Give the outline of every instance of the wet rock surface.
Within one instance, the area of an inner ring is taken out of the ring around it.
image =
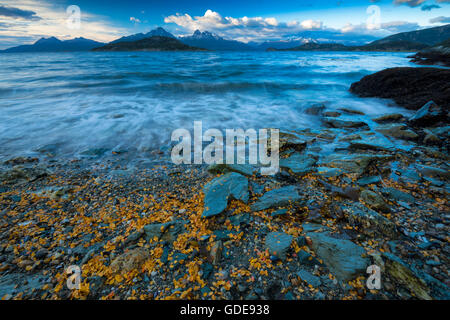
[[[437,68],[390,68],[367,76],[352,85],[350,91],[355,94],[362,97],[376,97],[395,100],[394,101],[399,105],[411,110],[418,110],[428,102],[433,101],[448,111],[450,107],[450,88],[448,84],[450,81],[450,70]]]
[[[449,185],[448,126],[440,122],[425,123],[423,127],[410,121],[411,116],[392,115],[373,119],[343,106],[337,118],[343,117],[347,123],[366,123],[362,126],[347,125],[319,130],[309,129],[283,134],[284,143],[280,156],[281,171],[273,176],[262,176],[257,166],[238,165],[200,166],[176,166],[162,159],[150,168],[132,168],[114,162],[92,163],[83,158],[70,161],[18,157],[0,165],[0,298],[8,299],[449,299],[448,240],[450,218],[448,202]],[[381,268],[382,286],[378,291],[366,287],[366,267],[375,264]],[[71,265],[80,266],[82,279],[79,290],[68,289],[66,268]],[[327,110],[321,107],[310,111],[312,117],[331,118]],[[431,143],[430,133],[441,143]]]

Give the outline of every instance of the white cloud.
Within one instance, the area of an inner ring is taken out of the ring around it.
[[[434,18],[430,19],[430,23],[434,24],[436,23],[440,23],[444,24],[446,23],[450,23],[450,17],[441,16]]]
[[[259,39],[270,39],[280,37],[281,34],[289,32],[297,32],[309,30],[318,30],[323,28],[323,22],[314,20],[279,22],[276,18],[272,17],[265,18],[261,17],[248,17],[246,16],[237,18],[233,17],[223,17],[217,12],[208,9],[203,16],[195,16],[193,17],[188,14],[177,14],[168,16],[164,20],[165,23],[173,23],[185,29],[186,31],[191,32],[198,29],[202,31],[208,30],[223,36],[226,36],[246,42]]]
[[[133,17],[130,17],[129,21],[130,20],[132,22],[137,23],[141,23],[141,20],[137,18]]]

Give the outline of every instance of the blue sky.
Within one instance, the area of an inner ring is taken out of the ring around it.
[[[124,1],[114,0],[0,0],[0,48],[26,43],[31,43],[42,37],[55,36],[62,39],[67,39],[80,36],[106,42],[124,35],[148,31],[159,25],[177,35],[191,34],[196,29],[211,31],[225,37],[245,41],[259,41],[288,38],[309,34],[317,34],[319,38],[325,34],[343,34],[355,37],[360,36],[371,36],[380,37],[394,33],[450,23],[450,0],[286,0],[220,0],[196,0],[186,1],[164,0],[128,0]],[[67,23],[68,15],[66,10],[69,5],[77,5],[81,11],[81,22],[78,28],[69,27]]]

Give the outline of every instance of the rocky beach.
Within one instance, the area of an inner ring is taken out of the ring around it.
[[[280,131],[280,172],[274,176],[261,176],[257,166],[244,165],[178,166],[171,164],[169,151],[163,149],[153,155],[159,164],[151,167],[128,166],[119,160],[120,152],[113,153],[107,161],[100,159],[98,150],[92,150],[85,158],[59,159],[50,155],[11,158],[1,165],[0,176],[0,298],[7,299],[230,299],[239,300],[274,299],[289,300],[308,299],[373,300],[396,299],[449,299],[449,183],[448,70],[416,69],[412,70],[383,71],[352,85],[351,91],[359,95],[393,99],[399,104],[413,110],[409,117],[395,112],[373,116],[349,107],[328,109],[327,104],[314,104],[304,112],[324,127]],[[399,94],[393,86],[371,78],[383,77],[383,73],[428,72],[441,80],[445,89],[427,90],[437,84],[421,84],[422,92],[417,92],[418,83],[410,81],[412,89],[404,85],[404,91],[415,95],[413,100]],[[82,272],[80,289],[71,290],[66,286],[68,266],[78,266]],[[367,268],[374,265],[381,269],[381,289],[369,289]]]

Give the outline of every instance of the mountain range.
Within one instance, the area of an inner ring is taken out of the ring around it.
[[[10,53],[27,52],[65,52],[84,51],[88,51],[100,46],[104,46],[104,43],[98,42],[93,40],[87,39],[81,37],[62,41],[54,37],[50,37],[48,38],[42,38],[37,41],[31,45],[23,45],[7,49],[0,52]]]
[[[93,51],[205,51],[206,49],[199,48],[190,46],[183,43],[176,38],[161,36],[153,36],[135,41],[125,41],[110,43],[104,46],[97,48],[93,49]]]
[[[376,41],[370,35],[363,39],[373,41],[365,45],[347,45],[354,43],[349,40],[339,42],[327,40],[334,37],[331,30],[305,32],[287,39],[258,43],[254,42],[246,43],[235,40],[230,40],[206,31],[196,30],[191,36],[183,36],[178,38],[160,27],[146,33],[140,33],[119,38],[107,44],[105,49],[122,50],[134,50],[131,48],[140,48],[138,50],[157,50],[152,46],[158,43],[162,45],[161,50],[166,50],[172,46],[181,50],[186,47],[176,44],[173,40],[179,41],[192,49],[203,49],[217,51],[262,51],[266,50],[273,51],[279,50],[302,51],[318,51],[322,50],[343,51],[417,51],[444,41],[450,38],[450,24],[443,26],[396,34]],[[105,46],[106,44],[87,39],[79,38],[62,41],[54,37],[40,39],[32,45],[24,45],[7,49],[0,52],[43,52],[88,51]],[[155,41],[136,43],[153,37],[158,37],[172,39],[171,41],[159,39]],[[143,43],[151,44],[150,48],[142,48]],[[358,43],[362,38],[358,34],[354,42]],[[129,43],[116,46],[112,46],[112,44]]]

